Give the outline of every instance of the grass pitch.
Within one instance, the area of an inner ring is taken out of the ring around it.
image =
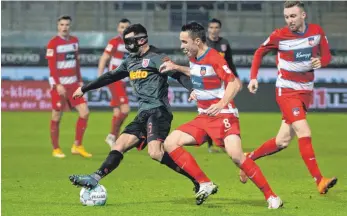
[[[347,114],[311,113],[308,118],[313,132],[313,141],[317,159],[322,172],[326,177],[337,176],[340,182],[326,195],[319,195],[313,180],[310,176],[300,156],[296,140],[292,142],[289,148],[279,153],[257,161],[273,189],[284,200],[284,208],[279,210],[269,210],[261,192],[250,182],[244,185],[239,182],[237,168],[224,153],[208,154],[206,145],[199,148],[186,147],[196,158],[200,166],[219,187],[219,193],[211,197],[201,206],[196,206],[190,181],[150,159],[146,151],[139,152],[135,149],[127,153],[118,169],[101,181],[108,191],[108,201],[105,207],[84,207],[79,202],[79,190],[71,185],[68,179],[69,174],[90,173],[96,170],[109,152],[108,145],[103,141],[110,128],[111,112],[92,112],[90,118],[84,141],[85,148],[93,154],[93,158],[87,159],[69,154],[74,138],[74,130],[77,113],[65,113],[61,124],[60,137],[61,146],[68,158],[60,159],[52,158],[49,131],[50,113],[20,112],[6,113],[2,112],[2,181],[2,216],[53,216],[126,215],[147,215],[151,216],[186,215],[238,215],[291,215],[295,216],[346,215],[347,209],[347,140]],[[249,152],[277,133],[281,117],[279,113],[241,113],[241,127],[244,150]],[[195,117],[196,113],[175,112],[172,129]],[[126,124],[134,118],[135,112],[126,120]]]

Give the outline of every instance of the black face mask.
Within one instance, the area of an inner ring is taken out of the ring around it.
[[[125,48],[131,53],[136,53],[138,52],[140,47],[147,43],[148,39],[148,37],[147,35],[143,35],[141,36],[137,36],[126,38],[124,38]],[[142,43],[144,44],[139,45],[139,43],[138,43],[140,39],[144,39],[146,40]]]

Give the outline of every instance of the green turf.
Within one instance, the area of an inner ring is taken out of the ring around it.
[[[94,172],[108,153],[108,147],[103,141],[109,131],[111,112],[92,112],[83,144],[94,155],[92,159],[85,159],[78,156],[72,156],[69,152],[74,136],[74,127],[77,113],[65,113],[61,126],[60,143],[68,158],[60,159],[52,158],[49,134],[49,113],[2,113],[2,216],[50,216],[67,215],[71,216],[106,215],[147,215],[151,216],[186,215],[291,215],[295,216],[342,215],[347,215],[347,168],[347,114],[339,114],[315,113],[308,116],[312,128],[315,151],[322,172],[327,176],[337,175],[339,183],[325,196],[319,195],[315,185],[299,155],[296,141],[293,141],[290,147],[276,155],[261,159],[258,162],[273,189],[286,202],[283,209],[269,211],[260,191],[250,182],[244,185],[239,182],[236,167],[225,154],[208,154],[206,145],[200,148],[188,147],[204,170],[220,187],[219,193],[209,198],[202,206],[196,206],[190,182],[163,166],[150,159],[145,151],[140,152],[133,150],[126,154],[121,166],[101,182],[108,190],[108,201],[105,207],[83,207],[79,202],[79,189],[72,186],[67,178],[69,174]],[[280,121],[280,114],[260,114],[244,113],[240,116],[244,150],[251,150],[276,134]],[[173,128],[193,118],[195,113],[177,112],[174,117]],[[127,120],[128,123],[134,116],[133,112]]]

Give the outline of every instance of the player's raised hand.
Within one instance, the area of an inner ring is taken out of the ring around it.
[[[252,79],[251,81],[250,79],[250,82],[248,86],[249,91],[254,94],[256,94],[258,87],[258,81],[256,79]]]
[[[76,90],[73,94],[73,99],[80,98],[84,95],[84,94],[81,89],[83,87],[80,87],[76,89]]]
[[[218,102],[219,103],[213,104],[206,110],[206,113],[210,116],[215,116],[219,114],[223,108],[224,107],[222,103]]]
[[[313,70],[314,69],[322,68],[321,67],[321,62],[320,58],[316,58],[312,57],[311,60]]]
[[[195,90],[193,90],[190,95],[188,99],[189,102],[195,100],[193,101],[197,101],[197,96],[194,91]]]
[[[164,73],[168,72],[169,71],[175,70],[176,66],[176,64],[171,61],[165,61],[159,68],[159,72]]]
[[[57,87],[56,88],[59,95],[65,97],[66,93],[66,91],[63,85],[59,84],[55,86]]]

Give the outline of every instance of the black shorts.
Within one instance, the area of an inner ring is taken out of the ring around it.
[[[134,135],[142,141],[148,143],[154,140],[164,141],[168,135],[170,131],[172,119],[173,119],[173,115],[164,107],[158,107],[149,110],[145,110],[139,113],[132,122],[128,125],[126,127],[122,133],[125,133]]]

